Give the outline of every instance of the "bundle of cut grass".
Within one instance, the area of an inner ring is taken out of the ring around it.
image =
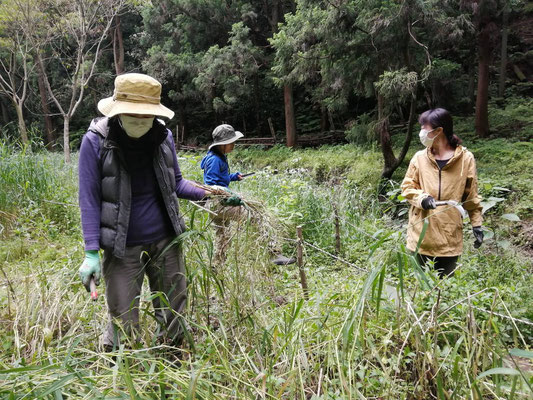
[[[248,220],[258,222],[254,225],[258,226],[260,236],[268,237],[273,241],[278,241],[281,232],[287,232],[288,227],[280,221],[277,215],[267,208],[263,202],[244,197],[242,194],[233,192],[226,188],[219,186],[211,186],[192,181],[192,183],[197,187],[202,189],[210,193],[210,199],[220,200],[227,199],[231,197],[238,196],[242,202],[242,205],[248,213]],[[210,209],[199,204],[192,202],[198,207],[212,215],[217,216],[221,206],[224,207],[219,201],[217,207]]]
[[[255,200],[247,199],[240,194],[238,194],[220,186],[212,186],[201,184],[197,182],[192,182],[195,186],[204,190],[210,193],[210,198],[220,199],[220,200],[229,198],[234,196],[238,196],[240,198],[246,209],[255,213],[262,213],[266,212],[266,208],[263,203]]]

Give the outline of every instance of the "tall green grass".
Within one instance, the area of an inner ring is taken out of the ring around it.
[[[0,235],[7,232],[7,227],[18,227],[19,231],[32,228],[37,224],[42,224],[49,227],[56,224],[56,232],[73,227],[77,220],[77,164],[66,165],[59,154],[51,154],[43,150],[32,153],[19,149],[0,141]]]
[[[0,250],[0,264],[5,274],[0,277],[0,347],[0,397],[19,399],[322,399],[361,399],[384,398],[415,399],[526,399],[532,397],[531,352],[533,333],[528,327],[491,314],[490,310],[526,319],[533,303],[531,291],[531,260],[489,242],[479,251],[472,248],[469,235],[460,268],[454,278],[440,281],[433,271],[420,269],[403,247],[406,220],[389,211],[398,205],[394,199],[387,203],[378,202],[371,183],[339,182],[334,186],[317,182],[316,177],[303,171],[281,169],[276,175],[267,169],[235,186],[247,199],[262,200],[268,213],[279,218],[285,230],[278,233],[287,253],[294,251],[295,225],[303,225],[305,240],[329,252],[334,252],[333,203],[337,206],[341,222],[342,256],[346,264],[306,246],[304,256],[310,291],[310,301],[303,300],[296,266],[272,267],[262,233],[247,225],[232,228],[234,236],[225,267],[213,273],[213,230],[206,214],[187,202],[181,203],[190,229],[184,238],[189,286],[189,302],[186,316],[192,340],[185,343],[185,358],[178,366],[165,358],[170,349],[151,340],[155,326],[150,303],[152,295],[145,290],[141,296],[141,334],[144,346],[122,347],[113,354],[103,352],[98,339],[108,319],[103,299],[91,303],[75,272],[83,256],[76,220],[62,221],[71,228],[49,236],[47,224],[36,224],[22,241],[20,235],[7,235]],[[180,162],[185,177],[200,180],[199,155],[185,155]],[[72,176],[62,184],[74,192],[64,201],[75,199],[75,177],[70,166],[58,164],[57,176]],[[43,155],[38,154],[18,162],[31,163]],[[46,197],[30,206],[40,211]],[[16,206],[11,212],[26,212]],[[30,221],[17,225],[22,230]],[[279,155],[266,153],[266,158]]]

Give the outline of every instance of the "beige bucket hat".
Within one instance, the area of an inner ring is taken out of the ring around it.
[[[114,85],[114,92],[112,97],[101,99],[98,104],[98,110],[104,115],[108,117],[112,117],[119,114],[145,114],[165,117],[169,119],[173,118],[174,112],[160,103],[161,91],[161,85],[159,81],[145,74],[133,73],[128,73],[116,77]]]
[[[223,124],[216,127],[212,132],[213,142],[208,148],[209,151],[213,146],[222,145],[233,143],[244,136],[241,132],[235,130],[231,125],[227,124]]]

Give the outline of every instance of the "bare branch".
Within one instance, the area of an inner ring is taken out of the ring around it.
[[[431,58],[428,47],[422,43],[418,41],[411,31],[411,26],[412,26],[418,21],[415,21],[411,24],[408,20],[407,26],[408,32],[414,42],[423,48],[425,52],[427,57],[428,63],[429,68],[431,68],[432,62],[431,63]]]
[[[60,112],[62,116],[66,115],[66,114],[63,108],[54,93],[51,87],[47,74],[43,74],[44,82],[48,93],[52,99],[54,103]],[[43,71],[46,71],[39,53],[37,53],[37,57],[36,57]]]

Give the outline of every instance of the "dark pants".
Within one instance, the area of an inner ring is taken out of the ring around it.
[[[117,258],[108,251],[104,251],[103,262],[103,274],[106,286],[106,295],[110,318],[109,324],[104,334],[104,346],[117,346],[120,335],[122,331],[136,339],[138,335],[139,321],[139,299],[145,273],[148,277],[150,290],[159,293],[154,295],[152,302],[159,329],[159,339],[168,339],[172,345],[180,346],[184,334],[184,322],[181,316],[186,306],[187,285],[186,281],[184,257],[180,245],[173,245],[162,254],[164,249],[175,238],[167,238],[150,244],[127,247],[125,257]]]
[[[429,261],[434,261],[434,268],[439,274],[441,278],[448,276],[452,276],[456,267],[459,256],[447,257],[435,257],[419,254],[418,253],[417,260],[421,266],[425,265]]]

